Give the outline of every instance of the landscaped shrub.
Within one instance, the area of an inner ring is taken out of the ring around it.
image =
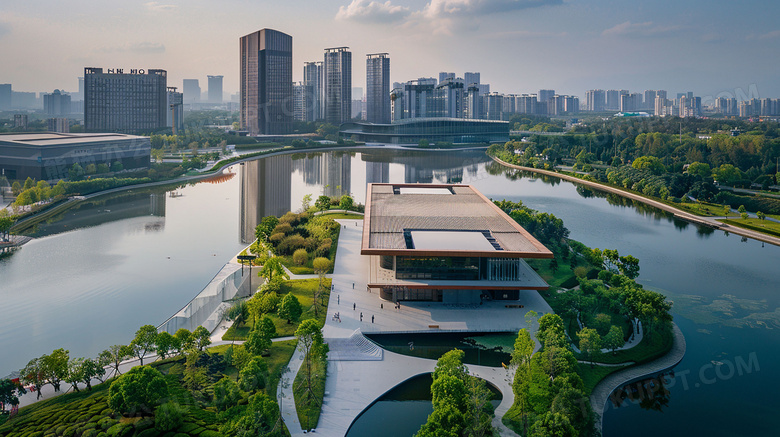
[[[272,243],[277,244],[286,237],[284,233],[274,233],[276,234],[272,234],[269,238],[269,241]]]
[[[271,235],[278,233],[282,233],[286,235],[290,233],[293,229],[291,225],[290,224],[286,222],[282,222],[277,225],[273,230]]]
[[[308,259],[308,254],[306,250],[301,248],[301,249],[296,249],[293,255],[293,262],[298,265],[302,265],[305,264]]]
[[[110,417],[106,417],[98,421],[98,425],[102,430],[106,430],[108,429],[115,424],[119,422],[118,421]]]
[[[123,437],[128,435],[132,433],[133,429],[131,425],[121,423],[117,423],[107,430],[106,429],[106,434],[110,437]]]
[[[163,432],[171,431],[180,427],[183,422],[183,416],[184,410],[177,404],[173,402],[166,402],[158,407],[155,412],[155,417],[154,426],[155,430]]]
[[[288,255],[292,254],[295,250],[304,246],[305,242],[304,238],[300,235],[296,234],[285,237],[279,244],[277,248],[278,253],[282,255]]]
[[[299,214],[296,214],[291,212],[287,212],[286,214],[282,216],[279,220],[279,223],[288,223],[292,226],[294,226],[298,224],[301,218]]]

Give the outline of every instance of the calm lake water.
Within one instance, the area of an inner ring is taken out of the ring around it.
[[[278,156],[233,167],[234,177],[218,183],[201,183],[176,190],[183,196],[171,198],[162,191],[144,191],[81,206],[42,226],[31,235],[41,236],[0,264],[0,299],[3,316],[0,320],[0,376],[22,367],[31,358],[64,346],[74,356],[93,356],[111,344],[128,342],[141,324],[159,324],[193,298],[230,257],[248,243],[259,218],[300,208],[303,195],[350,193],[364,202],[366,182],[468,182],[492,199],[522,200],[527,206],[562,217],[573,238],[593,247],[612,248],[640,259],[640,283],[663,292],[674,301],[673,313],[688,342],[687,354],[667,386],[669,393],[650,410],[636,402],[606,411],[603,435],[672,435],[751,436],[776,434],[774,413],[780,409],[778,355],[780,343],[780,248],[701,228],[671,219],[668,214],[583,190],[570,183],[537,178],[506,170],[490,162],[482,152],[411,152],[366,150],[346,153],[333,152]]]
[[[410,437],[416,434],[422,424],[426,422],[429,414],[433,411],[432,398],[430,387],[433,381],[431,373],[425,373],[405,381],[384,394],[354,420],[345,437],[361,437],[365,436],[380,437]],[[486,383],[486,387],[492,394],[491,403],[495,409],[500,403],[502,398],[500,391],[491,385]]]

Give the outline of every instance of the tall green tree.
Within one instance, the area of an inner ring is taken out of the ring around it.
[[[26,393],[26,390],[20,385],[9,379],[0,379],[0,414],[4,413],[7,406],[13,407],[18,405],[19,401],[18,397]]]
[[[313,260],[313,268],[319,279],[318,286],[314,298],[314,306],[315,318],[318,314],[318,299],[321,300],[325,290],[325,276],[331,268],[332,263],[328,258],[318,257]],[[324,305],[324,301],[319,303]]]
[[[314,319],[308,319],[301,322],[295,333],[298,343],[298,348],[304,356],[304,378],[301,383],[305,383],[305,389],[306,397],[315,401],[318,399],[314,393],[313,373],[314,367],[314,362],[324,359],[327,353],[327,346],[324,342],[323,338],[321,325]]]
[[[196,346],[199,351],[203,351],[204,348],[211,344],[210,336],[210,332],[206,328],[202,326],[198,326],[192,333],[192,339],[193,337],[195,348]]]
[[[194,340],[190,331],[185,328],[179,328],[174,335],[174,337],[176,340],[175,345],[177,354],[179,354],[186,349],[194,347]]]
[[[214,400],[214,404],[218,411],[225,411],[230,407],[237,404],[237,403],[240,398],[240,393],[238,385],[234,381],[227,377],[224,377],[213,385]]]
[[[625,344],[623,331],[619,326],[612,325],[603,340],[603,344],[606,348],[611,350],[614,354],[615,350],[621,348]]]
[[[579,343],[579,347],[582,353],[590,360],[592,366],[594,358],[600,353],[602,341],[601,337],[595,329],[589,328],[584,328],[578,332]]]
[[[134,355],[138,357],[142,366],[143,366],[143,360],[144,356],[155,349],[156,340],[158,332],[156,327],[152,325],[142,325],[136,332],[135,338],[132,340],[131,345]]]
[[[280,259],[277,257],[270,257],[263,266],[258,275],[265,278],[270,282],[275,278],[280,278],[289,279],[289,276],[286,272],[282,264]]]
[[[163,359],[165,359],[169,352],[174,349],[175,337],[170,334],[166,331],[158,333],[155,339],[155,349],[158,355]]]
[[[60,391],[60,383],[67,378],[69,369],[68,366],[70,360],[69,357],[69,351],[62,348],[54,350],[51,354],[42,356],[43,364],[43,371],[45,377],[54,388],[55,392]]]
[[[46,382],[46,378],[44,370],[43,356],[39,358],[35,358],[29,361],[27,365],[20,371],[20,379],[25,385],[32,386],[35,390],[37,394],[37,399],[40,399],[41,395],[41,389]]]
[[[103,363],[113,366],[113,376],[117,376],[121,374],[119,367],[123,361],[133,356],[133,351],[131,346],[127,345],[113,345],[99,354],[99,360]]]
[[[108,404],[114,411],[125,416],[131,416],[139,414],[147,415],[151,414],[162,399],[166,398],[169,394],[167,382],[164,377],[158,370],[142,365],[133,368],[113,381],[109,389]]]
[[[98,361],[100,360],[86,358],[81,362],[80,375],[82,378],[81,382],[85,384],[88,391],[92,391],[92,379],[98,379],[101,383],[104,382],[104,376],[106,372],[104,366]]]
[[[572,426],[570,421],[564,414],[548,412],[541,415],[535,422],[531,430],[530,437],[576,437],[578,434],[574,427]]]
[[[288,324],[299,319],[303,311],[302,307],[296,296],[291,293],[287,293],[281,301],[277,313],[280,318],[286,319]]]
[[[520,329],[513,348],[511,363],[515,368],[515,373],[512,387],[515,395],[515,403],[519,408],[523,425],[524,434],[527,434],[528,428],[529,397],[530,367],[533,350],[535,345],[527,329]]]
[[[246,364],[240,372],[240,377],[239,386],[243,391],[250,392],[265,388],[268,380],[268,367],[266,362],[261,356],[255,356]]]
[[[253,329],[249,334],[247,339],[244,345],[248,352],[254,355],[260,355],[264,352],[270,347],[272,343],[271,338],[266,335],[266,333],[259,329]]]

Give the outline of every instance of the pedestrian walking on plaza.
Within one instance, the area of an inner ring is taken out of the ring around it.
[[[337,304],[340,305],[340,295],[338,295],[337,298]]]
[[[353,312],[356,308],[356,303],[353,303]]]
[[[380,309],[383,309],[383,303],[380,303]]]
[[[371,320],[373,325],[374,322],[374,315],[372,315],[372,316]]]
[[[352,283],[353,286],[353,290],[355,288],[355,284],[353,281],[353,285]]]
[[[360,316],[360,320],[362,323],[363,318],[363,314],[361,311]]]

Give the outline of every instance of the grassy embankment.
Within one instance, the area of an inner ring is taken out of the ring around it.
[[[162,372],[165,376],[169,391],[169,399],[174,400],[183,408],[183,423],[177,428],[166,433],[154,429],[154,417],[150,415],[126,418],[116,415],[108,405],[108,393],[112,380],[93,386],[93,390],[65,394],[38,402],[20,409],[19,414],[0,426],[0,436],[7,437],[59,436],[104,437],[110,436],[141,437],[163,436],[168,437],[219,437],[220,416],[213,407],[206,405],[210,401],[198,400],[182,385],[183,357],[175,357],[149,364]],[[274,398],[281,369],[291,358],[297,343],[293,340],[273,343],[269,350],[270,356],[265,358],[269,371],[269,382],[264,391]],[[215,380],[225,375],[235,379],[238,370],[228,364],[223,370],[213,373],[209,370],[209,378]],[[209,356],[214,358],[224,354],[229,344],[208,349]],[[244,395],[239,404],[248,402]],[[208,388],[198,395],[208,395]]]
[[[778,237],[780,237],[780,223],[768,220],[761,220],[757,218],[748,218],[746,219],[725,219],[717,220],[723,223],[738,227],[747,229],[759,232]]]

